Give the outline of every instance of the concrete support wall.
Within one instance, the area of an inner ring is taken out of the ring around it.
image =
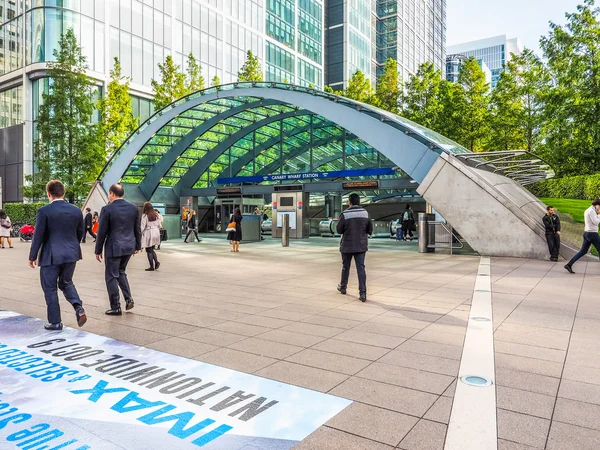
[[[99,182],[96,182],[92,188],[85,201],[82,207],[84,211],[87,207],[91,208],[92,212],[96,212],[100,213],[100,211],[104,206],[108,204],[108,200],[107,193]]]
[[[516,182],[506,177],[483,170],[470,167],[451,155],[443,154],[436,162],[416,191],[429,203],[461,234],[474,250],[482,255],[532,258],[546,260],[549,256],[544,231],[541,220],[546,211],[544,206],[538,199]],[[561,253],[563,257],[569,258],[575,250],[563,244]]]

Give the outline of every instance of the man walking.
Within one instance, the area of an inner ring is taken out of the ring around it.
[[[110,186],[108,196],[110,203],[101,210],[98,233],[95,250],[96,259],[102,263],[102,253],[104,249],[105,271],[105,278],[110,304],[110,309],[106,311],[106,315],[118,316],[122,315],[120,301],[119,288],[121,289],[126,305],[126,310],[132,309],[134,305],[126,273],[128,263],[132,256],[141,250],[141,239],[140,216],[138,208],[134,205],[124,200],[124,188],[117,184]]]
[[[558,261],[560,246],[560,232],[561,228],[560,219],[554,212],[554,208],[551,206],[547,206],[547,213],[542,219],[544,224],[546,237],[550,255],[550,260],[555,262]]]
[[[92,229],[93,227],[93,217],[91,212],[91,208],[87,207],[89,208],[86,208],[86,213],[84,221],[85,223],[85,230],[84,235],[81,243],[85,243],[87,234],[89,233],[95,241],[97,237],[95,233],[94,233]]]
[[[575,273],[572,268],[573,264],[588,253],[592,244],[600,254],[600,236],[598,232],[598,227],[600,223],[600,199],[595,199],[592,204],[584,213],[584,219],[585,225],[583,237],[583,243],[580,250],[564,267],[569,273]]]
[[[66,299],[74,308],[78,325],[83,326],[87,320],[81,300],[73,283],[72,279],[77,262],[82,258],[80,243],[84,233],[84,225],[80,210],[75,206],[68,203],[64,200],[65,188],[61,181],[53,180],[46,185],[47,196],[51,203],[39,209],[37,213],[35,230],[29,256],[29,264],[31,268],[35,268],[37,263],[40,267],[40,279],[47,306],[48,323],[43,327],[50,331],[58,331],[63,329],[58,294],[58,288],[62,291]]]
[[[366,283],[365,260],[366,253],[368,249],[368,236],[372,235],[373,231],[373,223],[367,211],[360,206],[360,197],[356,193],[349,195],[349,208],[343,212],[337,225],[337,232],[342,235],[340,246],[340,250],[342,257],[342,268],[341,281],[337,288],[340,293],[345,295],[346,293],[351,263],[353,258],[356,264],[359,284],[359,297],[362,302],[366,302]]]

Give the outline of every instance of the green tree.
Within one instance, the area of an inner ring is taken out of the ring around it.
[[[457,137],[459,142],[471,151],[482,151],[489,140],[489,85],[486,81],[484,73],[476,60],[471,56],[463,65],[460,71],[458,79],[458,89],[455,91],[453,100],[456,108],[458,124]]]
[[[66,186],[68,200],[72,203],[86,195],[90,188],[89,184],[95,180],[106,162],[106,151],[98,142],[97,128],[92,122],[96,92],[95,86],[86,74],[87,64],[73,30],[69,29],[59,40],[58,47],[53,53],[56,62],[49,62],[47,72],[50,80],[48,93],[43,94],[37,122],[37,138],[34,143],[34,150],[37,172],[33,175],[26,178],[29,185],[23,188],[24,197],[41,198],[45,197],[45,184],[51,179],[60,179]]]
[[[211,81],[211,86],[213,87],[221,85],[221,81],[219,77],[216,74]]]
[[[352,76],[346,88],[343,93],[345,97],[364,103],[374,104],[376,100],[375,94],[370,81],[361,70],[357,70]]]
[[[442,110],[442,105],[440,101],[440,87],[443,81],[441,71],[437,70],[431,62],[426,62],[419,67],[416,74],[411,75],[409,82],[406,85],[406,89],[403,99],[404,108],[403,111],[403,116],[421,125],[436,131],[439,129],[440,117]]]
[[[521,122],[523,114],[523,102],[520,93],[517,76],[517,70],[514,61],[508,63],[506,70],[501,75],[496,87],[491,95],[490,102],[490,140],[488,144],[488,150],[511,150],[522,149],[524,146],[524,135]]]
[[[542,141],[543,109],[543,102],[549,79],[545,67],[539,58],[530,49],[526,49],[519,55],[514,55],[501,76],[496,88],[492,93],[490,103],[490,113],[491,135],[489,146],[490,150],[504,150],[525,149],[532,152],[538,151]]]
[[[131,78],[122,76],[121,66],[119,59],[114,57],[114,66],[110,73],[110,81],[107,88],[107,92],[105,97],[99,100],[98,104],[98,108],[100,112],[101,118],[98,128],[101,145],[105,148],[107,155],[109,159],[127,138],[138,127],[138,118],[134,117],[131,104],[131,97],[129,93]]]
[[[158,65],[160,73],[160,80],[156,80],[152,79],[151,84],[154,91],[154,103],[156,111],[161,109],[187,94],[186,83],[186,76],[180,71],[180,67],[174,63],[172,56],[168,55],[164,63]]]
[[[376,97],[378,106],[393,113],[398,113],[399,107],[401,89],[397,61],[391,58],[386,61],[384,68],[384,72],[379,79],[376,90]]]
[[[260,63],[257,56],[256,57],[250,49],[247,53],[247,58],[244,64],[238,73],[238,82],[261,82],[264,78]]]
[[[545,122],[544,127],[545,148],[543,154],[560,175],[569,175],[595,173],[600,170],[600,27],[599,19],[600,9],[596,8],[594,0],[584,0],[583,4],[577,7],[577,12],[566,14],[567,24],[563,27],[551,22],[549,34],[539,41],[545,57],[552,81],[545,97]]]
[[[201,90],[205,89],[205,82],[204,78],[202,74],[202,68],[192,53],[189,53],[187,61],[187,65],[186,88],[187,94]]]

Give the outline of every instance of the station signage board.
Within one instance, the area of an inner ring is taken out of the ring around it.
[[[217,180],[219,184],[227,184],[249,182],[259,183],[263,182],[304,180],[319,179],[345,178],[354,177],[371,177],[385,175],[395,175],[396,171],[392,168],[373,168],[369,169],[356,169],[339,171],[323,172],[315,172],[267,175],[260,175],[244,177],[220,178]]]
[[[346,182],[342,183],[342,187],[344,190],[363,189],[379,189],[379,184],[377,180],[368,180],[366,181],[354,181]]]
[[[330,395],[133,345],[79,330],[67,328],[60,332],[47,333],[40,320],[0,310],[0,416],[0,448],[50,448],[71,450],[104,449],[175,449],[240,450],[244,449],[288,450],[349,405],[351,401]]]
[[[218,188],[216,189],[217,193],[217,195],[241,195],[242,193],[242,188],[240,187],[228,187],[226,188]]]

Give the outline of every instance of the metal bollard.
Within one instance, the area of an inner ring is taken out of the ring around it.
[[[281,239],[283,248],[284,247],[288,247],[289,245],[289,215],[287,214],[282,214],[281,218],[282,220],[282,235]]]
[[[428,232],[429,232],[428,221],[429,215],[425,213],[418,213],[418,253],[428,253],[428,243],[429,239]]]

